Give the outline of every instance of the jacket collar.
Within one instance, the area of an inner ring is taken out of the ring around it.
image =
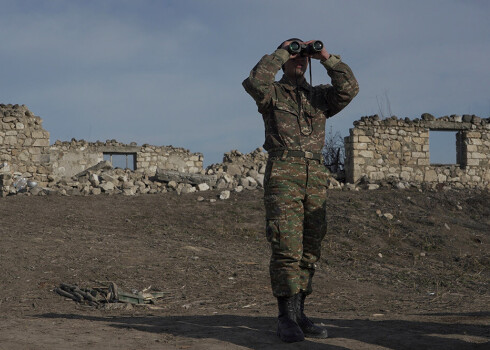
[[[283,74],[283,75],[279,82],[282,85],[288,90],[295,90],[297,86],[298,86],[308,91],[312,90],[312,86],[308,83],[304,77],[297,83],[295,81],[291,81],[287,76]]]

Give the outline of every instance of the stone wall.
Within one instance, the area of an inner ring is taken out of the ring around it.
[[[137,194],[142,193],[157,193],[172,190],[184,193],[211,188],[223,190],[242,189],[254,189],[263,185],[267,154],[260,147],[249,154],[243,154],[235,150],[224,154],[223,162],[203,169],[203,155],[185,149],[168,146],[125,144],[112,140],[92,142],[72,139],[68,142],[57,141],[50,146],[49,133],[42,128],[42,120],[30,112],[26,106],[0,104],[0,196],[33,191],[39,193],[86,194],[109,193]],[[460,188],[469,187],[490,188],[490,120],[470,115],[436,118],[424,113],[421,118],[413,120],[394,117],[382,120],[377,116],[363,117],[355,123],[345,141],[346,158],[345,163],[346,186],[332,178],[327,185],[331,188],[351,188],[350,184],[369,183],[373,188],[383,181],[438,185],[443,184]],[[457,164],[439,165],[430,163],[429,134],[433,131],[449,131],[456,131],[455,147],[457,156]],[[111,155],[131,159],[130,169],[116,169],[102,161],[110,159]],[[187,173],[199,175],[189,177]]]
[[[146,144],[138,147],[136,143],[126,144],[121,143],[114,140],[108,140],[105,142],[88,142],[84,140],[78,140],[73,139],[69,142],[56,141],[49,150],[53,167],[53,175],[58,178],[73,176],[95,165],[104,160],[104,154],[108,159],[110,155],[129,155],[135,162],[129,167],[137,172],[141,172],[149,176],[155,175],[157,169],[174,170],[181,172],[194,173],[198,173],[203,171],[203,155],[200,153],[192,153],[188,150],[171,146],[154,146]]]
[[[91,142],[73,139],[69,142],[57,141],[50,147],[50,134],[42,128],[42,119],[32,114],[25,105],[0,104],[0,195],[14,194],[22,190],[26,190],[26,186],[37,186],[42,187],[59,182],[63,178],[69,178],[99,163],[112,155],[128,155],[134,160],[131,169],[145,176],[152,176],[156,174],[157,169],[170,170],[189,173],[203,173],[203,155],[199,153],[192,153],[188,150],[171,146],[155,146],[149,145],[137,146],[136,143],[123,144],[114,140]]]
[[[25,105],[0,104],[0,168],[1,182],[0,187],[11,185],[16,177],[21,177],[44,184],[48,183],[48,177],[52,171],[49,154],[49,133],[42,128],[42,119],[32,114]]]
[[[390,179],[421,183],[450,183],[457,187],[471,187],[490,188],[490,120],[471,115],[443,117],[437,119],[429,114],[423,114],[421,119],[400,119],[393,117],[383,120],[377,116],[363,117],[358,121],[354,122],[354,128],[350,130],[350,135],[344,139],[346,154],[345,169],[347,182],[354,183],[363,177],[373,181],[381,181]],[[457,164],[443,165],[431,164],[430,157],[429,135],[431,131],[458,131],[454,146],[457,153]]]
[[[178,148],[170,146],[156,146],[144,144],[137,153],[136,171],[143,169],[146,174],[151,176],[155,174],[157,169],[172,170],[193,174],[203,172],[203,153],[192,153],[188,150],[183,148]]]
[[[103,152],[98,150],[96,144],[83,141],[78,141],[74,139],[70,142],[66,142],[56,141],[49,149],[53,171],[53,178],[58,179],[64,177],[71,177],[102,161],[103,159]]]

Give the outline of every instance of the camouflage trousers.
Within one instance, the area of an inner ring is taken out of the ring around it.
[[[315,264],[321,256],[321,243],[326,233],[326,184],[327,176],[325,167],[317,161],[291,157],[284,160],[278,159],[269,159],[266,169],[264,184],[264,201],[266,212],[266,236],[271,245],[270,273],[272,289],[274,296],[293,296],[301,291],[309,295],[312,291],[312,280],[315,270]]]

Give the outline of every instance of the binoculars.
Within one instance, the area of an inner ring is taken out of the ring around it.
[[[316,53],[321,51],[323,48],[323,44],[321,41],[317,40],[309,44],[304,44],[297,41],[293,41],[288,45],[287,50],[288,50],[290,54],[299,54],[302,56],[312,55]]]

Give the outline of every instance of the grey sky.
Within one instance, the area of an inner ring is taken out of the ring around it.
[[[91,141],[113,139],[120,141],[177,146],[204,153],[206,164],[221,161],[223,153],[233,149],[249,152],[263,144],[263,124],[252,99],[245,92],[240,84],[262,55],[272,52],[282,40],[294,36],[304,39],[321,39],[330,52],[340,54],[353,70],[360,83],[360,93],[346,109],[328,121],[328,126],[346,136],[353,121],[365,115],[388,113],[388,101],[392,113],[400,117],[418,118],[424,111],[439,116],[454,114],[473,114],[490,117],[490,1],[414,0],[410,1],[384,0],[304,0],[300,2],[287,0],[217,0],[135,1],[113,0],[84,1],[0,0],[0,30],[2,41],[0,56],[0,102],[25,104],[44,120],[43,127],[51,132],[51,142],[73,138]],[[328,82],[326,74],[318,62],[313,62],[313,83]]]

